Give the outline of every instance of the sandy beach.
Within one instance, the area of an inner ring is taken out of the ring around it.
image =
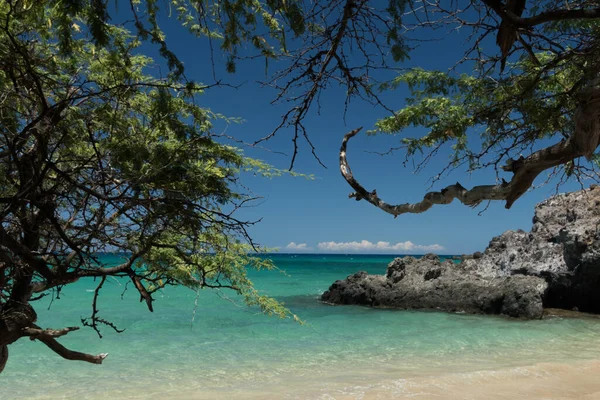
[[[570,364],[550,363],[544,363],[531,366],[514,368],[495,371],[483,371],[459,374],[449,374],[440,376],[399,380],[391,383],[390,387],[367,389],[361,399],[383,399],[387,398],[406,399],[485,399],[489,400],[522,399],[600,399],[600,360],[594,360]],[[339,399],[358,397],[340,395]]]
[[[377,372],[371,372],[374,382],[370,384],[356,385],[340,382],[335,376],[316,378],[312,381],[293,378],[272,386],[267,383],[259,390],[234,391],[177,391],[168,396],[174,400],[199,399],[296,399],[340,400],[401,399],[505,400],[512,399],[545,400],[591,400],[600,398],[600,359],[573,363],[544,363],[528,366],[496,370],[486,370],[464,373],[451,373],[433,376],[425,376],[377,381]],[[154,393],[151,398],[156,399],[163,398],[164,394]]]

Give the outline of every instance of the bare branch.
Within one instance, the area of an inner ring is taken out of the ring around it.
[[[153,312],[153,308],[152,303],[153,299],[144,286],[141,281],[139,277],[135,275],[134,271],[130,269],[127,274],[129,275],[136,288],[140,294],[140,301],[145,300],[148,308],[150,312]]]
[[[456,198],[464,204],[473,207],[485,200],[505,200],[507,209],[530,188],[534,180],[542,171],[565,163],[588,153],[588,149],[578,146],[576,139],[568,139],[533,153],[526,158],[521,158],[517,160],[509,159],[503,169],[515,174],[509,183],[503,180],[501,184],[476,186],[468,190],[458,183],[446,187],[439,192],[430,192],[426,194],[421,202],[392,205],[385,202],[379,198],[375,190],[369,192],[355,180],[347,160],[346,154],[348,141],[363,128],[359,128],[347,133],[344,137],[340,151],[340,170],[343,176],[349,184],[355,191],[348,196],[359,201],[364,199],[386,212],[395,216],[407,213],[421,213],[426,211],[435,204],[449,204]],[[594,150],[598,145],[598,140],[593,145]]]
[[[41,336],[36,338],[48,346],[52,350],[58,354],[62,357],[68,360],[72,360],[83,361],[95,364],[102,364],[103,360],[108,356],[108,353],[102,353],[97,355],[93,355],[70,350],[65,347],[53,338],[48,336]]]

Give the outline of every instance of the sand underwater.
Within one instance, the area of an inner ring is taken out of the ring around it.
[[[356,306],[329,306],[318,301],[318,297],[332,282],[360,270],[381,274],[393,256],[337,255],[273,255],[277,265],[288,273],[270,272],[251,273],[251,277],[259,289],[276,297],[306,321],[306,325],[264,316],[240,304],[233,293],[203,292],[199,294],[184,289],[168,289],[157,296],[154,313],[148,313],[131,289],[120,298],[124,288],[121,282],[113,281],[101,295],[100,314],[126,330],[121,335],[104,328],[101,341],[89,328],[73,332],[60,341],[72,349],[94,353],[108,352],[109,356],[101,366],[62,360],[42,344],[23,340],[11,346],[9,362],[0,377],[0,399],[174,399],[423,399],[600,399],[600,318],[557,315],[534,321],[524,321],[497,317],[365,308]],[[68,287],[49,307],[50,299],[45,299],[38,304],[39,325],[56,328],[80,324],[80,318],[90,315],[94,281],[85,281]]]

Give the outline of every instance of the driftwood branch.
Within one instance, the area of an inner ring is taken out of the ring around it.
[[[530,188],[534,180],[542,171],[565,163],[583,155],[587,154],[598,146],[598,139],[583,146],[576,136],[562,141],[533,153],[526,158],[522,157],[517,160],[509,159],[503,169],[514,174],[510,182],[503,181],[495,185],[486,185],[476,186],[469,190],[465,188],[459,183],[447,187],[438,192],[430,192],[426,194],[421,202],[395,205],[388,204],[378,197],[376,190],[368,191],[354,178],[346,157],[348,141],[358,133],[362,128],[358,128],[346,134],[343,139],[340,151],[340,170],[344,178],[355,191],[348,196],[358,201],[365,200],[386,212],[395,216],[407,213],[421,213],[426,211],[435,204],[449,204],[456,198],[464,204],[473,207],[486,200],[505,200],[507,209]]]

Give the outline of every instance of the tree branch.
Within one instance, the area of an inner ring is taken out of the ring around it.
[[[0,244],[8,249],[15,254],[23,258],[23,260],[27,262],[29,267],[30,267],[37,272],[47,280],[51,280],[54,278],[54,274],[50,270],[44,261],[38,258],[25,246],[9,234],[1,224],[0,226]]]
[[[23,328],[22,332],[25,336],[29,336],[31,340],[39,339],[44,338],[54,338],[63,336],[71,332],[79,329],[79,327],[68,327],[60,329],[42,329],[38,326],[29,327]]]
[[[507,9],[505,5],[500,0],[484,0],[482,1],[503,19],[508,19],[514,24],[521,27],[531,27],[551,21],[558,21],[580,19],[591,19],[600,18],[600,8],[590,9],[585,9],[581,8],[577,9],[557,9],[540,13],[531,17],[523,18],[516,15]]]
[[[150,312],[153,312],[153,308],[152,304],[153,300],[151,296],[146,289],[137,275],[135,275],[134,271],[130,269],[128,272],[128,274],[141,296],[140,301],[145,300],[148,308]]]
[[[52,350],[58,354],[62,357],[68,360],[72,360],[83,361],[95,364],[102,364],[103,360],[108,356],[108,353],[102,353],[98,355],[93,355],[70,350],[62,345],[52,337],[46,336],[41,336],[34,338],[39,340],[48,346]]]
[[[510,182],[503,181],[501,184],[476,186],[468,190],[458,183],[449,186],[438,192],[430,192],[426,194],[421,202],[392,205],[385,202],[379,198],[375,190],[369,192],[361,185],[354,178],[346,157],[347,142],[363,128],[359,128],[347,133],[344,137],[340,151],[340,170],[344,178],[355,191],[348,196],[359,201],[364,199],[386,212],[395,216],[407,213],[421,213],[426,211],[435,204],[449,204],[456,198],[464,204],[473,207],[485,200],[505,200],[507,209],[530,188],[534,180],[542,171],[565,163],[586,154],[589,150],[577,145],[576,140],[570,139],[563,140],[556,144],[535,152],[526,158],[521,157],[517,160],[509,159],[503,169],[514,174]],[[594,149],[598,146],[598,142],[593,144]]]

